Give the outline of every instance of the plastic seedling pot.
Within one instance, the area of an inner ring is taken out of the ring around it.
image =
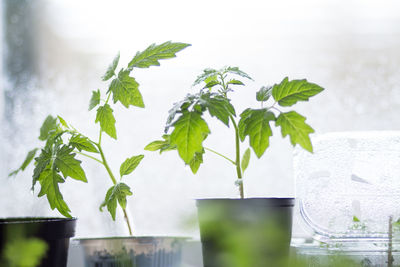
[[[288,258],[291,238],[292,218],[292,213],[295,200],[292,198],[248,198],[246,199],[201,199],[197,200],[198,215],[203,254],[204,267],[229,267],[250,266],[254,267],[263,266],[283,266]]]
[[[146,236],[142,236],[140,237],[121,237],[99,238],[87,238],[77,239],[84,249],[85,255],[85,267],[108,267],[112,266],[127,267],[181,267],[181,253],[182,247],[187,238],[181,237]]]
[[[75,235],[76,218],[28,218],[6,218],[0,219],[0,252],[4,250],[8,243],[16,239],[18,236],[22,238],[36,238],[44,241],[47,245],[47,252],[38,267],[67,267],[67,258],[70,238]]]

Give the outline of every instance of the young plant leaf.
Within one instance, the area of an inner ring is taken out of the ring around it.
[[[127,108],[131,105],[143,108],[144,106],[142,96],[138,88],[139,85],[134,78],[129,76],[129,71],[125,71],[121,70],[119,73],[117,78],[113,79],[108,90],[113,92],[113,101],[115,104],[118,100],[122,104]]]
[[[249,164],[251,153],[250,148],[247,148],[243,155],[241,162],[241,166],[242,172],[243,174],[247,168]]]
[[[120,53],[118,53],[113,60],[113,61],[109,66],[105,74],[103,75],[102,80],[105,81],[109,80],[111,77],[115,75],[115,71],[117,67],[120,57]]]
[[[199,101],[200,104],[208,109],[209,112],[212,117],[216,117],[221,121],[227,126],[229,127],[229,119],[231,115],[235,116],[235,112],[234,108],[227,98],[222,97],[222,96],[210,94],[211,93],[201,94]]]
[[[144,155],[137,155],[139,156],[134,156],[125,160],[120,167],[120,175],[122,179],[122,176],[127,175],[133,172],[140,163],[143,158],[144,158]]]
[[[81,180],[79,181],[87,182],[86,176],[81,166],[81,161],[76,159],[75,158],[76,153],[70,153],[73,151],[73,147],[69,147],[65,145],[58,149],[56,150],[56,154],[54,158],[54,163],[53,163],[58,170],[60,170],[64,177],[67,178],[68,176],[76,180]]]
[[[201,153],[203,149],[202,142],[206,138],[210,131],[206,122],[202,119],[200,114],[194,111],[192,112],[186,112],[182,114],[174,124],[174,129],[170,137],[170,144],[177,147],[178,152],[180,156],[186,164],[190,164],[190,163],[194,157],[196,152]]]
[[[170,143],[170,135],[163,135],[164,140],[157,140],[152,142],[147,145],[144,149],[148,151],[155,151],[159,150],[160,152],[160,154],[165,151],[175,150],[176,148],[176,146],[172,146]]]
[[[218,71],[214,69],[208,68],[202,71],[204,72],[198,76],[194,82],[193,85],[194,86],[201,83],[201,82],[205,82],[207,83],[212,81],[216,81],[216,78],[218,74]]]
[[[124,183],[119,183],[108,189],[104,202],[101,204],[100,208],[101,212],[104,206],[105,207],[106,206],[111,215],[113,220],[115,221],[116,215],[117,202],[122,208],[126,208],[126,204],[127,202],[126,198],[128,195],[132,195],[132,192],[130,191],[130,187]]]
[[[72,136],[69,141],[69,145],[81,151],[83,150],[88,152],[99,153],[98,149],[94,146],[92,142],[90,142],[89,138],[79,134]]]
[[[193,174],[196,174],[200,166],[203,162],[203,154],[205,153],[204,149],[200,152],[196,152],[194,156],[189,165]]]
[[[32,149],[34,150],[29,151],[24,161],[20,167],[12,172],[8,175],[9,177],[12,176],[16,175],[19,171],[24,171],[27,166],[28,166],[35,156],[38,149],[39,148]]]
[[[248,74],[242,71],[237,67],[226,67],[223,71],[224,73],[228,73],[235,74],[248,79],[251,80],[253,80]]]
[[[90,100],[89,107],[89,111],[93,109],[95,107],[100,104],[100,90],[96,90],[98,91],[92,91],[92,96]]]
[[[45,119],[40,129],[40,133],[39,140],[43,141],[47,140],[49,136],[51,131],[53,131],[57,129],[57,118],[55,118],[50,115]]]
[[[151,151],[155,151],[159,150],[167,144],[168,144],[168,142],[164,140],[158,140],[154,141],[148,144],[144,149],[144,150]]]
[[[32,179],[32,187],[31,189],[33,190],[36,183],[38,181],[41,174],[46,168],[47,166],[51,167],[49,166],[52,156],[52,152],[51,148],[45,147],[45,148],[41,150],[41,154],[36,158],[35,159],[35,166]]]
[[[60,122],[62,126],[68,129],[70,128],[66,121],[61,117],[59,116],[57,116],[57,118]]]
[[[238,124],[238,128],[239,136],[242,143],[244,141],[246,136],[245,135],[246,124],[243,122],[252,114],[252,110],[251,108],[247,108],[247,109],[243,111],[240,115],[241,118]]]
[[[138,52],[133,59],[129,62],[128,66],[129,70],[135,68],[147,68],[151,66],[160,66],[159,60],[172,58],[176,57],[176,53],[191,45],[190,44],[180,43],[174,43],[169,41],[158,45],[154,44],[150,45],[147,49],[142,52]]]
[[[306,79],[300,80],[295,80],[289,81],[287,76],[280,84],[275,84],[272,89],[272,95],[277,102],[281,106],[291,106],[299,101],[308,101],[310,97],[314,96],[325,89],[314,83],[309,83]]]
[[[96,118],[95,123],[99,122],[101,130],[106,133],[111,137],[115,139],[117,139],[115,124],[116,121],[114,117],[112,108],[107,104],[103,105],[105,106],[100,106],[97,110]]]
[[[41,187],[38,197],[46,195],[51,208],[53,210],[56,208],[60,213],[66,217],[71,217],[69,208],[65,202],[59,188],[58,183],[64,183],[64,179],[58,174],[54,168],[46,168],[40,175],[39,180]]]
[[[272,136],[272,131],[269,122],[276,120],[275,115],[271,112],[266,109],[251,109],[250,111],[246,111],[250,114],[247,114],[241,118],[244,129],[243,132],[243,136],[249,136],[250,141],[250,145],[259,159],[262,156],[269,145],[269,137]]]
[[[173,107],[169,111],[169,115],[167,119],[166,126],[164,132],[167,133],[172,125],[172,123],[174,120],[177,113],[182,113],[186,111],[197,102],[199,98],[199,94],[194,95],[192,94],[188,94],[183,100],[178,102],[174,103]]]
[[[204,87],[204,88],[210,89],[215,86],[218,85],[220,85],[220,82],[216,80],[212,80],[208,82],[207,82],[205,86]]]
[[[263,86],[256,94],[256,100],[262,102],[267,101],[270,97],[272,94],[272,86],[266,87]]]
[[[244,83],[239,80],[233,79],[232,79],[226,83],[229,85],[229,84],[236,85],[242,85],[243,87]]]
[[[309,125],[305,123],[306,118],[294,111],[291,111],[286,113],[281,113],[278,117],[276,121],[276,125],[281,127],[282,136],[285,137],[288,135],[290,136],[291,143],[294,147],[297,143],[302,147],[308,151],[312,153],[313,149],[309,135],[309,134],[315,132]]]

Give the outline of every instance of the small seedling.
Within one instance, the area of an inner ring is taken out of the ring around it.
[[[282,112],[278,106],[283,108],[290,107],[300,101],[307,101],[313,96],[321,92],[323,88],[306,80],[290,80],[285,77],[281,83],[266,87],[262,87],[256,94],[256,100],[261,103],[259,108],[247,108],[238,116],[229,96],[235,86],[244,86],[243,79],[253,80],[248,74],[236,67],[226,67],[219,70],[213,69],[205,69],[202,74],[198,76],[193,85],[203,84],[197,94],[188,94],[182,101],[175,103],[173,107],[169,112],[163,139],[152,142],[145,147],[146,150],[163,152],[169,150],[177,150],[183,162],[189,166],[195,175],[203,161],[203,155],[208,151],[216,154],[231,162],[236,169],[237,177],[236,184],[239,188],[240,197],[244,199],[244,193],[242,177],[249,164],[251,151],[248,147],[241,156],[240,145],[249,136],[249,145],[259,159],[269,146],[269,138],[273,135],[270,123],[274,122],[276,126],[280,126],[283,138],[289,135],[292,146],[298,144],[311,153],[313,149],[309,135],[315,131],[305,122],[306,118],[295,111]],[[235,157],[231,158],[202,144],[210,133],[205,117],[207,110],[211,117],[215,117],[228,127],[232,125],[235,138]],[[266,106],[269,101],[270,105]]]
[[[19,171],[23,171],[34,158],[35,164],[33,175],[32,191],[38,181],[41,187],[38,197],[46,195],[51,208],[56,209],[64,216],[71,217],[69,208],[64,199],[59,187],[59,183],[64,183],[68,177],[87,183],[87,177],[77,157],[89,158],[101,164],[107,172],[113,184],[106,193],[105,199],[100,208],[106,207],[115,221],[117,205],[121,206],[131,236],[132,231],[126,210],[127,196],[133,195],[128,184],[122,182],[123,177],[132,173],[143,159],[144,155],[137,155],[129,157],[121,164],[119,173],[120,177],[115,176],[110,167],[103,152],[102,143],[103,132],[117,141],[116,120],[111,105],[119,103],[128,108],[132,106],[144,108],[144,103],[139,88],[139,84],[131,74],[134,68],[147,68],[160,65],[159,60],[173,58],[176,53],[189,46],[190,44],[166,42],[159,45],[153,44],[141,52],[137,52],[126,68],[122,68],[116,72],[120,57],[118,53],[102,78],[103,81],[111,81],[105,94],[99,90],[93,91],[89,106],[89,111],[97,107],[95,123],[99,123],[99,133],[97,141],[88,137],[70,125],[60,116],[54,117],[48,116],[40,129],[39,140],[45,141],[44,147],[31,150],[22,164],[17,170],[13,171],[10,175],[16,175]],[[35,158],[37,151],[41,151],[39,156]]]

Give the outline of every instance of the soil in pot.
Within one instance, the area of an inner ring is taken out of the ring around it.
[[[45,255],[40,262],[39,267],[67,267],[67,258],[70,238],[75,235],[76,218],[27,218],[8,218],[0,219],[0,251],[2,252],[6,249],[8,245],[17,240],[31,240],[32,238],[44,241],[47,247]]]
[[[295,200],[292,198],[250,198],[248,199],[203,199],[197,200],[199,222],[203,253],[204,267],[275,267],[286,266],[289,254],[291,236],[292,218],[292,212]]]
[[[124,237],[102,238],[98,238],[78,239],[80,243],[83,247],[85,252],[85,267],[110,267],[114,266],[123,267],[181,267],[181,250],[186,238],[174,237],[162,237],[144,236],[142,237]]]

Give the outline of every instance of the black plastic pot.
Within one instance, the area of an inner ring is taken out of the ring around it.
[[[198,214],[203,254],[204,267],[277,267],[286,265],[289,254],[291,236],[292,220],[292,213],[295,200],[292,198],[250,198],[246,199],[203,199],[197,200]]]
[[[8,242],[11,242],[17,238],[29,239],[30,238],[36,238],[46,242],[48,249],[45,257],[43,258],[39,267],[67,267],[67,258],[70,238],[75,235],[76,218],[5,218],[0,220],[0,253],[5,248]]]
[[[145,236],[139,237],[121,237],[99,238],[86,238],[78,239],[79,243],[83,246],[85,254],[85,267],[112,267],[116,266],[121,267],[181,267],[181,253],[182,247],[187,238],[179,237]]]

